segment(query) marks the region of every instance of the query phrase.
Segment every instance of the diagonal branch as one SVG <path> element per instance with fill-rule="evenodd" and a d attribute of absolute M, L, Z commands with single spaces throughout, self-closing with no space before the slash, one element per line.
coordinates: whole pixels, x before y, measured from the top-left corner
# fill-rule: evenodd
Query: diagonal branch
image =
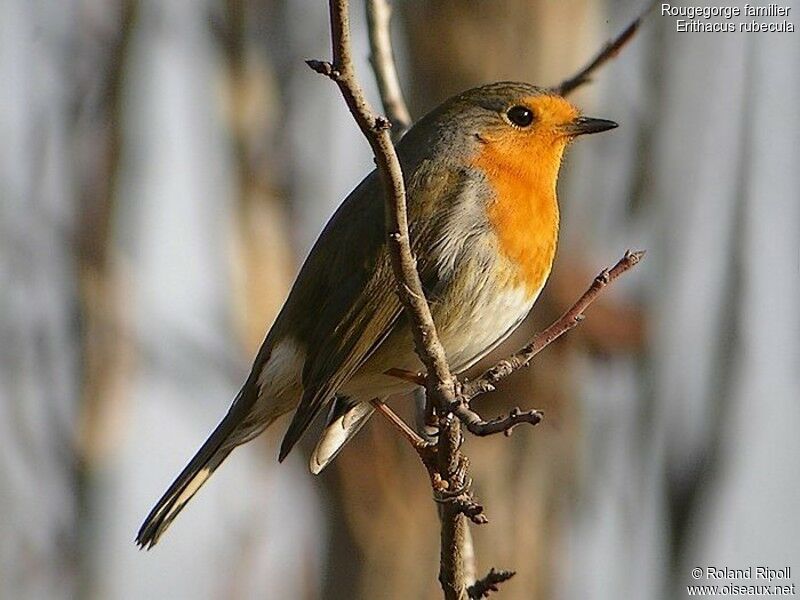
<path fill-rule="evenodd" d="M 635 19 L 617 36 L 608 41 L 594 58 L 576 74 L 551 88 L 552 92 L 562 96 L 566 96 L 578 88 L 590 82 L 593 74 L 607 62 L 617 56 L 621 50 L 635 35 L 647 15 L 656 5 L 655 1 L 648 4 L 639 16 Z"/>
<path fill-rule="evenodd" d="M 500 361 L 476 379 L 463 384 L 461 388 L 460 400 L 468 402 L 478 395 L 493 391 L 497 383 L 515 371 L 528 365 L 535 356 L 551 343 L 576 326 L 582 321 L 586 310 L 609 284 L 639 263 L 645 255 L 644 251 L 627 252 L 611 269 L 604 269 L 595 279 L 583 295 L 563 315 L 547 328 L 537 334 L 519 351 Z"/>
<path fill-rule="evenodd" d="M 390 32 L 390 25 L 392 10 L 389 0 L 366 0 L 366 6 L 370 51 L 370 62 L 374 72 L 384 110 L 392 126 L 391 133 L 392 137 L 395 141 L 399 139 L 411 125 L 411 117 L 402 93 L 396 66 Z"/>

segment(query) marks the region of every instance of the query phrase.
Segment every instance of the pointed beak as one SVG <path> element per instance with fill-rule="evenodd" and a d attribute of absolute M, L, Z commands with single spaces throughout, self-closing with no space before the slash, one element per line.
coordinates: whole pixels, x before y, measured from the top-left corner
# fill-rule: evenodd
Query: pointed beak
<path fill-rule="evenodd" d="M 571 122 L 563 126 L 565 133 L 570 136 L 598 133 L 619 127 L 616 122 L 604 119 L 580 116 Z"/>

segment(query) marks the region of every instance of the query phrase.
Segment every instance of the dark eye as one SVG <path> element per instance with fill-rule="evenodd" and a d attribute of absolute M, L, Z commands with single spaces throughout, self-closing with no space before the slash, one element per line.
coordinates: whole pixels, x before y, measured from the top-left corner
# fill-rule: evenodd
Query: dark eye
<path fill-rule="evenodd" d="M 512 106 L 507 112 L 507 116 L 512 123 L 520 127 L 528 127 L 534 121 L 534 115 L 532 111 L 526 107 L 522 106 Z"/>

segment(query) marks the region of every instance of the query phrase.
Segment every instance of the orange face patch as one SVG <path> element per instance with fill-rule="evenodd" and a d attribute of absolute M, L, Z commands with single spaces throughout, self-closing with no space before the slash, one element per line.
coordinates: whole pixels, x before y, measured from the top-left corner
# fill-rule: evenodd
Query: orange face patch
<path fill-rule="evenodd" d="M 578 111 L 562 98 L 538 95 L 520 102 L 535 112 L 536 119 L 530 127 L 522 129 L 510 125 L 487 132 L 481 136 L 484 143 L 472 162 L 473 166 L 483 171 L 493 189 L 495 196 L 488 209 L 488 218 L 498 237 L 500 250 L 515 268 L 514 281 L 525 286 L 531 296 L 539 291 L 549 274 L 556 249 L 559 221 L 559 214 L 556 195 L 556 184 L 561 161 L 568 139 L 560 128 L 578 116 Z"/>
<path fill-rule="evenodd" d="M 563 98 L 558 96 L 536 96 L 523 99 L 521 103 L 530 108 L 535 112 L 537 120 L 533 128 L 534 131 L 538 129 L 540 133 L 547 129 L 557 131 L 558 128 L 573 121 L 580 113 L 575 107 Z"/>

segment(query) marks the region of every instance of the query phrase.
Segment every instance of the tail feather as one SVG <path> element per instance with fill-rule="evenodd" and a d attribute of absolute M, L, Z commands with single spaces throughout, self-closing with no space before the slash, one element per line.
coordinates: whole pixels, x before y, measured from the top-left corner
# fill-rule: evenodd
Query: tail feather
<path fill-rule="evenodd" d="M 310 458 L 309 468 L 313 474 L 319 474 L 338 454 L 347 442 L 354 437 L 366 423 L 375 409 L 369 402 L 355 402 L 345 397 L 337 397 L 334 401 L 325 427 L 315 448 Z"/>
<path fill-rule="evenodd" d="M 248 413 L 256 397 L 255 389 L 248 380 L 240 391 L 224 419 L 219 423 L 213 432 L 155 505 L 144 521 L 136 537 L 136 542 L 141 549 L 151 549 L 182 509 L 237 445 L 243 442 L 237 434 L 236 441 L 232 440 L 232 434 L 241 429 L 243 417 Z"/>
<path fill-rule="evenodd" d="M 235 447 L 224 443 L 227 437 L 227 432 L 223 431 L 224 420 L 180 474 L 150 512 L 143 523 L 136 537 L 136 542 L 140 548 L 149 549 L 153 547 L 178 514 Z"/>

